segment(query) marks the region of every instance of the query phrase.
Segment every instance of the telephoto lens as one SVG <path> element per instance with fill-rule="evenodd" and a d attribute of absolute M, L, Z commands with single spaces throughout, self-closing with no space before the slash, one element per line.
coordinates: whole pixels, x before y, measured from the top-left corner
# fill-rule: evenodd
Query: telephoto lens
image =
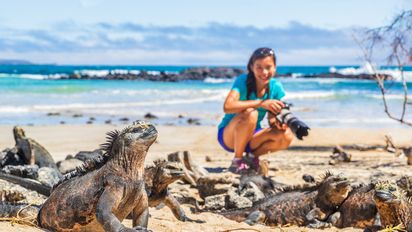
<path fill-rule="evenodd" d="M 285 103 L 285 107 L 281 109 L 280 113 L 276 116 L 276 118 L 280 123 L 285 124 L 291 129 L 294 134 L 299 140 L 303 140 L 303 137 L 308 135 L 309 134 L 308 130 L 310 129 L 305 123 L 300 120 L 295 116 L 294 116 L 290 110 L 290 104 Z"/>

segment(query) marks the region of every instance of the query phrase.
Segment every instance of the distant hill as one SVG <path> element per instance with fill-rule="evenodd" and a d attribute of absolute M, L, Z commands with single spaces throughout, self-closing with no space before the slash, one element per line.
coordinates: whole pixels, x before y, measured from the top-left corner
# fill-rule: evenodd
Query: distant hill
<path fill-rule="evenodd" d="M 0 59 L 0 65 L 27 65 L 34 64 L 30 62 L 25 60 L 17 60 L 9 59 L 11 60 L 7 59 Z"/>

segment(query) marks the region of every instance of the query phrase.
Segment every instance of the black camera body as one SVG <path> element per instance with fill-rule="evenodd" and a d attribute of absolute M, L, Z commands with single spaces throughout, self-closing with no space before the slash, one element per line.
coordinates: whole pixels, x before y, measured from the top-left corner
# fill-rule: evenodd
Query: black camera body
<path fill-rule="evenodd" d="M 290 128 L 296 137 L 300 140 L 302 140 L 304 136 L 306 136 L 310 133 L 307 131 L 311 129 L 305 124 L 305 123 L 300 120 L 294 115 L 292 113 L 290 110 L 291 104 L 285 103 L 285 107 L 282 108 L 280 112 L 276 115 L 276 118 L 280 123 L 285 124 Z"/>

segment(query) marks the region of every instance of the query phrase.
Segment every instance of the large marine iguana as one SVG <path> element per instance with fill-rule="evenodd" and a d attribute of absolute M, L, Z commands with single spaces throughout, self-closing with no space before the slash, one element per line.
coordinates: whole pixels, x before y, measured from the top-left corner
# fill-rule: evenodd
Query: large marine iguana
<path fill-rule="evenodd" d="M 153 125 L 138 120 L 134 124 L 120 131 L 115 131 L 108 133 L 108 142 L 102 145 L 105 151 L 104 156 L 100 163 L 96 163 L 83 171 L 83 176 L 80 171 L 70 179 L 67 178 L 55 188 L 40 210 L 37 220 L 40 227 L 54 231 L 129 231 L 144 230 L 148 222 L 148 205 L 147 196 L 144 186 L 144 162 L 148 149 L 157 138 L 157 131 Z M 139 226 L 134 229 L 127 228 L 120 222 L 132 212 L 133 217 L 133 226 Z"/>
<path fill-rule="evenodd" d="M 205 221 L 195 220 L 188 218 L 178 202 L 168 191 L 168 186 L 172 183 L 183 178 L 184 173 L 180 163 L 161 160 L 154 161 L 154 165 L 150 165 L 146 167 L 144 173 L 145 187 L 148 197 L 149 207 L 155 207 L 160 205 L 163 203 L 170 208 L 177 219 L 181 221 L 191 221 L 201 223 Z M 22 186 L 29 189 L 37 192 L 46 196 L 50 196 L 52 189 L 49 187 L 36 182 L 30 179 L 12 175 L 0 173 L 0 178 Z M 76 176 L 80 176 L 86 169 L 90 169 L 96 166 L 100 163 L 103 156 L 95 156 L 84 160 L 85 162 L 84 166 L 64 176 L 61 182 L 56 185 L 55 188 L 61 183 Z M 12 208 L 12 205 L 8 205 L 7 209 Z"/>
<path fill-rule="evenodd" d="M 349 181 L 342 177 L 327 172 L 321 180 L 316 186 L 312 186 L 306 189 L 300 189 L 296 190 L 292 189 L 281 192 L 255 203 L 252 207 L 248 208 L 219 212 L 217 212 L 225 217 L 239 222 L 244 221 L 249 224 L 254 224 L 259 222 L 268 225 L 284 225 L 289 224 L 301 226 L 308 226 L 314 228 L 323 228 L 331 226 L 326 220 L 346 198 L 351 189 Z"/>
<path fill-rule="evenodd" d="M 375 192 L 374 199 L 380 216 L 381 224 L 382 228 L 389 227 L 394 227 L 400 225 L 404 227 L 408 232 L 412 232 L 412 202 L 410 198 L 406 197 L 406 193 L 402 190 L 394 183 L 386 181 L 384 182 L 380 182 L 375 185 Z"/>

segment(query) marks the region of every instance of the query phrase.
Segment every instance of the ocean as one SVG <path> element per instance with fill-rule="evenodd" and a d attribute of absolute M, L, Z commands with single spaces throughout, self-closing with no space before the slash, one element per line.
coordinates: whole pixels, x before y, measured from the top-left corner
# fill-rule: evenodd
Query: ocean
<path fill-rule="evenodd" d="M 154 73 L 162 71 L 177 72 L 189 67 L 183 66 L 71 66 L 49 65 L 0 65 L 0 125 L 26 125 L 79 124 L 91 123 L 98 124 L 109 123 L 118 124 L 125 123 L 126 118 L 130 120 L 142 119 L 148 113 L 157 116 L 152 121 L 156 124 L 188 125 L 190 120 L 198 122 L 202 125 L 217 125 L 223 115 L 222 106 L 233 80 L 221 80 L 208 78 L 204 81 L 160 82 L 115 80 L 57 80 L 61 76 L 76 72 L 98 75 L 105 75 L 109 72 L 123 73 L 144 70 Z M 384 112 L 380 91 L 375 81 L 327 78 L 302 78 L 301 75 L 332 72 L 352 74 L 363 72 L 366 67 L 356 66 L 282 66 L 277 68 L 279 74 L 292 74 L 293 78 L 279 78 L 286 91 L 285 101 L 293 104 L 292 112 L 311 127 L 356 127 L 367 128 L 406 127 L 388 118 Z M 400 112 L 403 95 L 402 83 L 398 81 L 387 82 L 388 90 L 386 94 L 390 108 L 397 116 Z M 406 67 L 406 74 L 408 86 L 412 83 L 412 67 Z M 399 78 L 394 67 L 382 67 L 383 72 L 388 72 Z M 412 112 L 407 112 L 406 118 L 412 120 Z"/>

